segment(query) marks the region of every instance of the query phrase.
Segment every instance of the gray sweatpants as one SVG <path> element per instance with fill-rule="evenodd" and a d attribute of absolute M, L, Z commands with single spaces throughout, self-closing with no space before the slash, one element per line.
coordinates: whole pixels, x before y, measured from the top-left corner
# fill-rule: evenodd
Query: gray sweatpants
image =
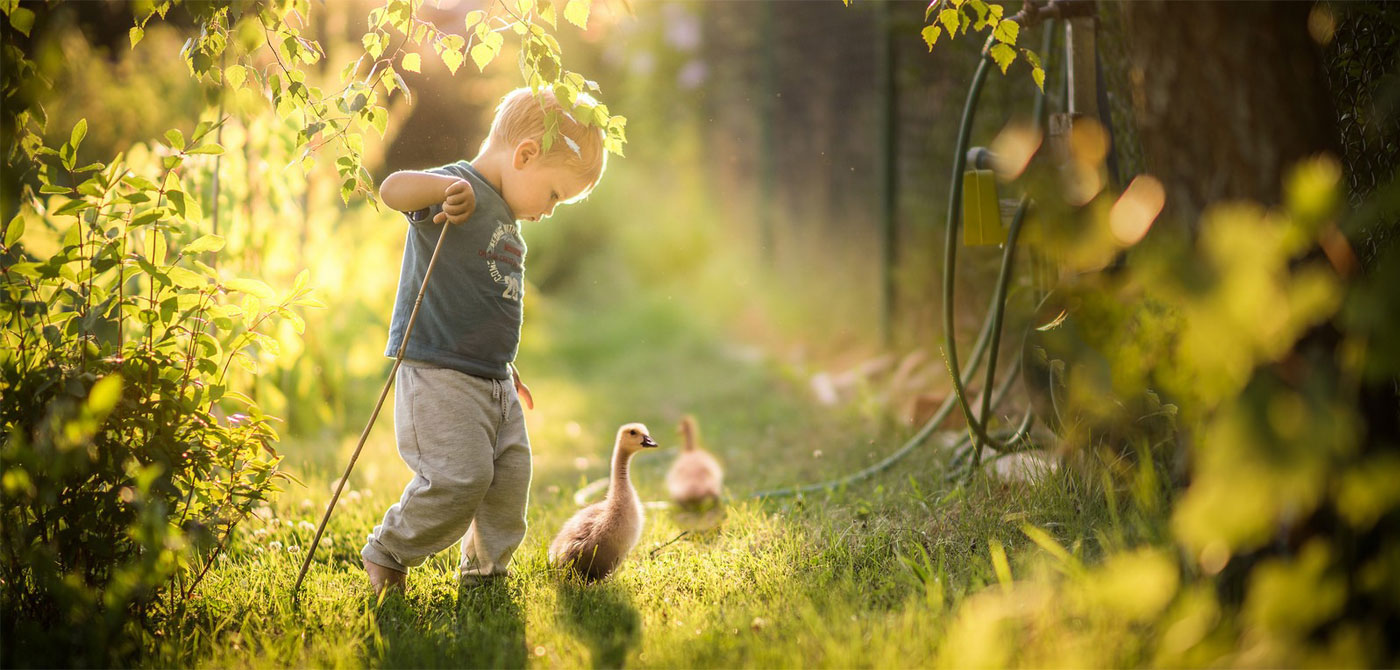
<path fill-rule="evenodd" d="M 526 530 L 525 514 L 531 474 L 531 454 L 521 408 L 512 382 L 473 376 L 449 369 L 405 362 L 396 376 L 395 430 L 399 454 L 416 475 L 405 488 L 400 501 L 390 507 L 362 550 L 363 559 L 404 572 L 457 541 L 462 541 L 461 576 L 503 575 Z"/>

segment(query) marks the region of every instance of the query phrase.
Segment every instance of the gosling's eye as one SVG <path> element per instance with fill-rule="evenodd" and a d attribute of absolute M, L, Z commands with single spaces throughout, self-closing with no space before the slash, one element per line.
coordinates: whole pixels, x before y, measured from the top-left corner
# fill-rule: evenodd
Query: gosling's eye
<path fill-rule="evenodd" d="M 638 432 L 634 429 L 628 431 L 629 433 L 629 435 L 631 435 L 635 436 L 637 433 Z"/>

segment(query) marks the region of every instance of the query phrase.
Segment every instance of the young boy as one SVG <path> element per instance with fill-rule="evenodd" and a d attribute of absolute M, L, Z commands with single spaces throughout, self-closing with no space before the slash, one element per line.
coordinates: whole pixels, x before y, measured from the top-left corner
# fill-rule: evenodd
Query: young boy
<path fill-rule="evenodd" d="M 387 206 L 406 213 L 410 220 L 386 355 L 396 356 L 425 271 L 444 225 L 449 225 L 396 380 L 395 431 L 399 454 L 415 474 L 397 503 L 390 507 L 362 550 L 363 565 L 376 592 L 403 585 L 409 568 L 462 539 L 461 579 L 468 581 L 504 574 L 526 530 L 525 512 L 531 473 L 531 457 L 520 401 L 533 408 L 533 400 L 513 367 L 521 330 L 525 246 L 517 223 L 550 217 L 556 205 L 579 199 L 596 185 L 606 167 L 601 132 L 573 121 L 550 93 L 518 89 L 504 96 L 477 157 L 422 172 L 394 172 L 381 184 L 380 197 Z M 557 112 L 560 133 L 545 151 L 546 110 Z"/>

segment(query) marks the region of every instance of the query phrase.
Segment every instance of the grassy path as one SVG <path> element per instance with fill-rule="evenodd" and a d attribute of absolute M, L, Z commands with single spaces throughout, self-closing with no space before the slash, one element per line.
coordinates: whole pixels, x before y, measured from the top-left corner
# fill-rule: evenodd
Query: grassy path
<path fill-rule="evenodd" d="M 330 476 L 314 472 L 241 533 L 229 556 L 212 571 L 185 616 L 155 638 L 157 664 L 214 666 L 545 667 L 925 666 L 934 662 L 955 600 L 995 579 L 985 544 L 989 537 L 1021 545 L 1020 523 L 1052 524 L 1067 539 L 1090 537 L 1093 518 L 1055 482 L 1029 487 L 980 482 L 967 489 L 942 485 L 940 458 L 930 446 L 887 475 L 835 494 L 760 504 L 743 498 L 751 491 L 788 483 L 807 482 L 858 469 L 889 452 L 911 431 L 859 403 L 836 411 L 810 404 L 804 382 L 769 360 L 728 345 L 723 334 L 661 297 L 602 309 L 548 307 L 529 320 L 519 367 L 534 391 L 538 409 L 527 413 L 535 457 L 528 532 L 506 581 L 458 589 L 455 549 L 443 552 L 412 573 L 408 591 L 376 605 L 359 565 L 358 547 L 410 476 L 394 450 L 387 412 L 374 433 L 296 605 L 286 597 L 314 523 L 329 496 Z M 633 477 L 644 499 L 660 499 L 677 420 L 684 412 L 699 417 L 702 441 L 726 464 L 732 503 L 721 527 L 659 548 L 679 531 L 666 511 L 650 513 L 640 545 L 624 568 L 605 584 L 582 586 L 561 581 L 546 569 L 545 550 L 554 532 L 573 511 L 572 494 L 583 482 L 605 476 L 613 433 L 623 421 L 645 421 L 664 448 L 637 456 Z M 290 445 L 288 464 L 325 460 L 314 455 L 334 447 L 342 464 L 354 442 L 352 436 L 338 445 Z"/>

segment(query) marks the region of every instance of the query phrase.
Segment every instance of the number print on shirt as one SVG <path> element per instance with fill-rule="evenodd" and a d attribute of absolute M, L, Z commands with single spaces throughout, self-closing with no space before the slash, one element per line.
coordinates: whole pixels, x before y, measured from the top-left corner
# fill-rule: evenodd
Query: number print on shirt
<path fill-rule="evenodd" d="M 487 248 L 478 251 L 478 255 L 485 259 L 488 272 L 494 282 L 505 285 L 502 298 L 518 302 L 523 299 L 523 281 L 525 246 L 519 235 L 518 225 L 512 223 L 498 222 L 498 226 L 491 237 Z"/>

